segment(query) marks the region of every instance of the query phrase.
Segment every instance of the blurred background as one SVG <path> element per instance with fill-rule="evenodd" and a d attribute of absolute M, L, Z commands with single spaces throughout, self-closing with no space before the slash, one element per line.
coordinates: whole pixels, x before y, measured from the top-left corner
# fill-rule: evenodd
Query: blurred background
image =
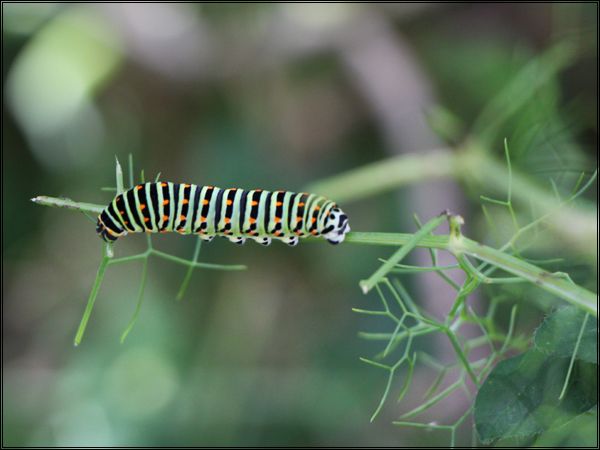
<path fill-rule="evenodd" d="M 137 178 L 142 168 L 148 178 L 230 187 L 301 190 L 337 174 L 386 158 L 458 149 L 464 141 L 480 138 L 486 154 L 503 165 L 503 138 L 509 139 L 514 168 L 552 193 L 550 178 L 558 192 L 568 192 L 581 172 L 590 173 L 597 167 L 597 4 L 245 4 L 3 4 L 2 238 L 3 248 L 3 444 L 8 446 L 155 445 L 445 445 L 448 436 L 392 426 L 402 409 L 392 400 L 375 423 L 368 423 L 386 384 L 386 375 L 358 361 L 378 349 L 356 336 L 369 325 L 350 308 L 378 305 L 376 295 L 363 296 L 357 286 L 392 249 L 314 243 L 291 248 L 283 245 L 237 247 L 220 238 L 202 248 L 200 261 L 248 265 L 246 272 L 195 271 L 184 301 L 174 301 L 186 268 L 151 258 L 144 303 L 138 323 L 122 346 L 118 339 L 134 310 L 142 264 L 109 268 L 81 347 L 72 344 L 103 250 L 92 223 L 81 214 L 37 206 L 28 200 L 38 194 L 106 205 L 112 196 L 99 188 L 114 185 L 114 155 L 125 165 L 131 152 Z M 413 213 L 426 220 L 446 208 L 464 215 L 469 237 L 496 245 L 481 209 L 479 197 L 486 189 L 443 174 L 430 174 L 403 187 L 340 201 L 355 231 L 414 232 Z M 596 243 L 586 234 L 579 243 L 555 236 L 536 250 L 543 255 L 564 257 L 570 265 L 556 268 L 570 273 L 577 282 L 597 290 Z M 489 107 L 490 101 L 551 46 L 563 42 L 575 43 L 572 53 L 546 56 L 543 88 L 523 105 L 516 94 Z M 443 283 L 419 277 L 405 280 L 422 306 L 442 318 L 453 297 Z M 191 257 L 195 240 L 191 236 L 165 235 L 153 239 L 157 248 L 182 257 Z M 145 249 L 143 235 L 121 240 L 115 250 L 119 257 Z M 520 327 L 530 334 L 545 309 L 533 306 L 521 314 Z M 466 404 L 459 399 L 430 417 L 441 423 L 460 415 Z M 496 232 L 505 237 L 511 221 L 497 210 Z M 479 136 L 504 114 L 508 117 L 492 137 Z M 433 158 L 431 168 L 443 172 L 448 160 Z M 442 358 L 448 346 L 423 343 Z M 587 204 L 597 209 L 596 186 L 587 195 Z M 471 430 L 467 424 L 459 442 L 470 443 Z M 427 264 L 427 255 L 416 254 L 412 262 Z M 540 305 L 548 296 L 532 291 Z M 485 291 L 474 298 L 485 305 Z"/>

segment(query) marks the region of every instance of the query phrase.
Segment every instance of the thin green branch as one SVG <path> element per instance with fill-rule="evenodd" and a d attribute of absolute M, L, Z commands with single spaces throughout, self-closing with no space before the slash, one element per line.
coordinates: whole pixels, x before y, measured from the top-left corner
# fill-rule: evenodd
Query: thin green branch
<path fill-rule="evenodd" d="M 456 240 L 447 249 L 455 255 L 466 254 L 533 283 L 542 289 L 555 295 L 583 309 L 597 318 L 597 304 L 598 296 L 590 291 L 566 280 L 561 276 L 547 271 L 511 255 L 483 245 L 463 237 L 462 239 Z"/>
<path fill-rule="evenodd" d="M 122 168 L 119 162 L 117 157 L 115 155 L 116 167 L 116 190 L 117 194 L 121 194 L 125 191 L 124 187 L 123 174 Z"/>
<path fill-rule="evenodd" d="M 122 345 L 133 328 L 136 322 L 140 312 L 143 301 L 147 275 L 148 259 L 149 258 L 145 258 L 143 264 L 142 269 L 142 273 L 140 285 L 138 292 L 138 297 L 135 310 L 127 326 L 121 336 L 120 341 Z"/>
<path fill-rule="evenodd" d="M 363 293 L 367 293 L 414 248 L 415 248 L 418 243 L 433 230 L 437 228 L 446 218 L 446 214 L 443 214 L 429 221 L 409 239 L 409 241 L 398 250 L 374 273 L 367 280 L 363 280 L 359 283 Z"/>
<path fill-rule="evenodd" d="M 44 196 L 38 196 L 31 199 L 32 202 L 44 206 L 72 209 L 84 213 L 88 213 L 98 215 L 102 212 L 105 206 L 96 204 L 77 202 L 67 198 L 59 198 Z"/>
<path fill-rule="evenodd" d="M 129 187 L 130 189 L 134 187 L 134 178 L 133 159 L 133 155 L 129 152 L 128 159 L 128 165 L 129 171 L 128 169 L 129 175 Z"/>
<path fill-rule="evenodd" d="M 570 362 L 567 374 L 564 382 L 563 387 L 559 396 L 559 400 L 563 399 L 566 393 L 569 382 L 578 350 L 580 345 L 581 341 L 589 316 L 590 315 L 586 314 L 582 323 L 577 339 Z"/>
<path fill-rule="evenodd" d="M 446 274 L 444 270 L 440 270 L 435 273 L 439 276 L 454 289 L 458 291 L 459 287 L 457 283 L 448 275 Z M 432 248 L 428 249 L 432 263 L 433 267 L 439 267 L 437 261 L 437 250 Z M 421 229 L 422 224 L 418 216 L 414 213 L 414 220 Z"/>
<path fill-rule="evenodd" d="M 79 326 L 74 341 L 74 345 L 78 346 L 81 342 L 84 333 L 96 299 L 107 267 L 111 257 L 105 252 L 97 273 L 92 290 L 88 299 L 86 307 Z"/>
<path fill-rule="evenodd" d="M 415 416 L 425 411 L 441 401 L 447 397 L 464 383 L 464 379 L 460 378 L 457 380 L 442 391 L 414 409 L 403 414 L 400 418 L 405 419 Z"/>
<path fill-rule="evenodd" d="M 478 386 L 478 380 L 476 374 L 474 373 L 466 355 L 465 355 L 456 335 L 451 330 L 447 330 L 446 334 L 450 341 L 460 362 L 462 363 L 463 367 L 475 385 Z"/>
<path fill-rule="evenodd" d="M 190 281 L 193 271 L 195 267 L 190 265 L 187 271 L 183 281 L 176 297 L 179 302 L 183 297 L 186 291 Z M 201 249 L 202 239 L 198 236 L 192 260 L 192 263 L 196 263 Z"/>
<path fill-rule="evenodd" d="M 416 362 L 417 357 L 415 352 L 412 358 L 407 358 L 408 370 L 396 402 L 400 402 L 404 397 L 408 391 L 410 387 L 412 379 L 414 369 Z"/>
<path fill-rule="evenodd" d="M 169 261 L 179 264 L 194 268 L 199 268 L 215 270 L 225 270 L 230 271 L 241 270 L 245 270 L 248 268 L 244 265 L 229 265 L 206 263 L 195 262 L 191 261 L 171 255 L 155 249 L 150 252 L 154 255 Z"/>

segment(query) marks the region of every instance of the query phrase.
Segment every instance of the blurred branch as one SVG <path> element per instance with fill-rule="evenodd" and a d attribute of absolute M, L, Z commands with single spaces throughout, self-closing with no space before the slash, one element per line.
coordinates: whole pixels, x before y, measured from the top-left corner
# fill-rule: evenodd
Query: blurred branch
<path fill-rule="evenodd" d="M 447 149 L 441 149 L 422 154 L 409 154 L 390 158 L 363 166 L 309 185 L 306 189 L 311 192 L 315 192 L 334 198 L 339 202 L 360 199 L 422 181 L 429 181 L 433 179 L 450 178 L 455 175 L 456 155 Z"/>
<path fill-rule="evenodd" d="M 480 114 L 473 126 L 472 134 L 484 142 L 492 142 L 503 124 L 517 112 L 530 102 L 537 95 L 540 88 L 556 78 L 559 73 L 572 65 L 578 55 L 578 50 L 573 42 L 567 40 L 549 48 L 522 68 L 511 81 L 490 100 Z"/>
<path fill-rule="evenodd" d="M 422 154 L 413 154 L 385 159 L 309 185 L 306 189 L 335 199 L 339 202 L 357 200 L 399 188 L 420 181 L 429 182 L 433 179 L 446 178 L 454 178 L 479 190 L 484 190 L 500 193 L 506 192 L 509 176 L 508 169 L 483 149 L 479 143 L 471 141 L 455 151 L 447 150 L 436 150 Z M 512 197 L 515 202 L 527 208 L 533 201 L 541 215 L 548 214 L 547 222 L 554 233 L 588 254 L 592 252 L 595 257 L 597 249 L 588 243 L 596 241 L 597 215 L 593 204 L 579 199 L 578 206 L 566 205 L 558 201 L 554 194 L 531 180 L 513 167 L 511 175 L 512 183 Z"/>

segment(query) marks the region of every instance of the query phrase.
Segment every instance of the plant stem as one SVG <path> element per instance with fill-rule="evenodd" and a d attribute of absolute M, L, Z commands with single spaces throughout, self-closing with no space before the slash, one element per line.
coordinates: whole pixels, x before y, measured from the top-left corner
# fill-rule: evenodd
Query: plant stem
<path fill-rule="evenodd" d="M 528 262 L 496 249 L 486 246 L 462 236 L 455 238 L 448 235 L 429 235 L 421 237 L 415 245 L 419 247 L 440 249 L 448 251 L 455 255 L 465 254 L 493 265 L 507 272 L 525 279 L 537 285 L 541 288 L 583 309 L 594 316 L 598 317 L 597 304 L 597 294 L 575 284 L 558 275 L 546 271 Z M 415 240 L 415 234 L 401 233 L 359 232 L 351 232 L 346 235 L 345 242 L 355 244 L 393 246 L 403 246 Z M 94 214 L 99 214 L 104 207 L 96 204 L 75 202 L 69 199 L 62 199 L 43 196 L 32 199 L 35 203 L 47 206 L 66 208 Z M 189 261 L 153 250 L 153 254 L 178 263 L 190 266 Z M 241 268 L 214 264 L 194 263 L 194 267 L 235 270 Z M 513 189 L 515 185 L 515 177 L 513 173 Z"/>
<path fill-rule="evenodd" d="M 461 236 L 457 239 L 453 239 L 448 235 L 443 236 L 425 236 L 416 243 L 416 247 L 435 248 L 449 251 L 456 256 L 465 254 L 491 264 L 512 274 L 525 279 L 537 285 L 541 288 L 583 309 L 597 318 L 597 294 L 566 280 L 564 277 L 551 273 L 523 260 L 498 250 Z M 403 246 L 410 242 L 413 235 L 409 234 L 393 233 L 351 232 L 346 235 L 345 242 L 370 245 Z"/>
<path fill-rule="evenodd" d="M 81 212 L 99 215 L 104 210 L 105 206 L 95 204 L 78 202 L 65 198 L 57 198 L 45 196 L 38 196 L 31 199 L 32 202 L 45 206 L 64 208 L 80 211 Z"/>
<path fill-rule="evenodd" d="M 78 346 L 81 342 L 84 333 L 96 299 L 104 276 L 105 271 L 111 258 L 105 254 L 100 264 L 94 284 L 91 292 L 83 315 L 74 340 L 74 345 Z"/>
<path fill-rule="evenodd" d="M 306 187 L 307 191 L 325 195 L 339 202 L 346 200 L 355 200 L 367 197 L 403 186 L 425 180 L 429 182 L 435 179 L 452 177 L 456 172 L 456 156 L 450 149 L 437 149 L 424 154 L 411 154 L 390 158 L 363 166 L 310 185 Z"/>
<path fill-rule="evenodd" d="M 493 265 L 505 271 L 534 283 L 541 288 L 583 309 L 596 317 L 598 313 L 597 308 L 598 295 L 566 279 L 559 274 L 549 272 L 523 260 L 463 237 L 461 240 L 455 241 L 448 250 L 456 255 L 462 253 L 467 254 L 482 261 Z"/>
<path fill-rule="evenodd" d="M 574 245 L 580 250 L 596 258 L 596 251 L 588 242 L 596 242 L 597 218 L 597 207 L 589 202 L 579 199 L 577 206 L 561 204 L 551 192 L 529 178 L 512 166 L 510 176 L 506 165 L 490 155 L 481 142 L 474 140 L 469 140 L 455 150 L 449 149 L 437 149 L 426 153 L 410 154 L 389 158 L 369 164 L 309 185 L 306 190 L 330 197 L 341 203 L 357 200 L 423 181 L 429 182 L 436 179 L 454 179 L 476 189 L 496 193 L 506 193 L 507 181 L 511 181 L 511 200 L 525 207 L 533 203 L 539 208 L 540 215 L 549 215 L 546 221 L 554 234 Z"/>
<path fill-rule="evenodd" d="M 183 297 L 188 286 L 195 266 L 190 265 L 187 271 L 183 281 L 176 297 L 179 302 Z M 198 237 L 192 260 L 193 263 L 196 263 L 200 252 L 202 241 L 200 237 Z"/>
<path fill-rule="evenodd" d="M 359 283 L 361 288 L 365 294 L 369 292 L 389 271 L 393 269 L 395 265 L 399 263 L 418 243 L 422 239 L 430 233 L 442 223 L 447 218 L 443 215 L 431 220 L 415 233 L 406 244 L 402 246 L 374 273 L 367 280 L 363 280 Z"/>

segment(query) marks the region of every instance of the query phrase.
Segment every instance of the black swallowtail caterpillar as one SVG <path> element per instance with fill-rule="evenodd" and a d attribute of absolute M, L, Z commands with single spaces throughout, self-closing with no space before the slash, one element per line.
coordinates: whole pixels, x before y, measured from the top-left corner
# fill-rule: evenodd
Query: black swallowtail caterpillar
<path fill-rule="evenodd" d="M 150 182 L 138 185 L 127 191 L 116 196 L 98 217 L 96 232 L 107 242 L 113 242 L 119 237 L 128 233 L 143 232 L 178 232 L 182 234 L 197 234 L 206 241 L 211 241 L 216 236 L 227 237 L 231 242 L 242 244 L 249 238 L 263 245 L 269 245 L 272 239 L 277 239 L 293 246 L 297 244 L 300 237 L 321 236 L 334 245 L 340 243 L 350 229 L 347 215 L 332 201 L 318 195 L 285 191 L 246 190 L 235 188 L 223 189 L 212 186 L 200 186 L 192 184 L 179 184 L 168 182 Z"/>

